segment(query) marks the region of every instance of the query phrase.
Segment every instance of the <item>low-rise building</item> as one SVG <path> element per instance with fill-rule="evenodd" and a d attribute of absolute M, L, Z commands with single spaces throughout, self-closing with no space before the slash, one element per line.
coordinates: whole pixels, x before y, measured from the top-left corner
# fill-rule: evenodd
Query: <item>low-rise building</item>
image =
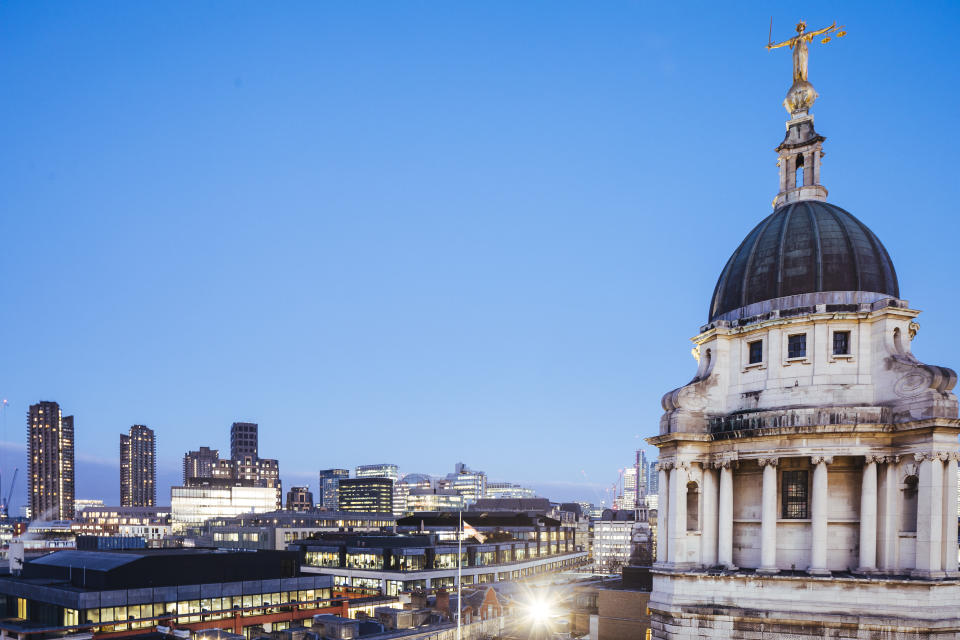
<path fill-rule="evenodd" d="M 192 528 L 198 528 L 211 518 L 233 517 L 244 513 L 273 511 L 277 509 L 277 489 L 272 487 L 246 486 L 235 486 L 234 481 L 225 479 L 221 481 L 211 479 L 202 485 L 192 486 L 171 486 L 171 525 L 174 533 L 180 533 Z"/>
<path fill-rule="evenodd" d="M 129 507 L 100 505 L 85 507 L 77 516 L 71 527 L 76 535 L 109 536 L 138 537 L 148 540 L 158 540 L 170 536 L 172 532 L 170 507 Z"/>
<path fill-rule="evenodd" d="M 0 617 L 0 630 L 4 637 L 29 637 L 34 640 L 79 633 L 105 634 L 119 632 L 141 633 L 172 625 L 191 632 L 222 627 L 237 633 L 281 628 L 323 612 L 349 616 L 352 604 L 384 603 L 379 599 L 363 600 L 360 593 L 342 587 L 334 590 L 331 577 L 301 573 L 297 553 L 281 551 L 232 553 L 180 549 L 176 550 L 100 551 L 59 551 L 25 563 L 21 575 L 0 577 Z"/>
<path fill-rule="evenodd" d="M 292 544 L 289 549 L 300 549 L 304 571 L 333 575 L 334 585 L 374 589 L 391 596 L 407 590 L 447 588 L 455 586 L 458 570 L 457 543 L 435 533 L 425 534 L 324 534 Z M 586 553 L 563 548 L 546 540 L 541 544 L 537 538 L 515 539 L 505 531 L 481 543 L 473 539 L 462 544 L 462 580 L 464 585 L 484 584 L 520 580 L 536 575 L 573 569 L 587 562 Z"/>
<path fill-rule="evenodd" d="M 391 513 L 375 513 L 324 511 L 306 512 L 274 511 L 263 513 L 250 513 L 228 518 L 215 518 L 207 521 L 198 543 L 226 549 L 265 549 L 284 550 L 290 543 L 309 538 L 319 533 L 348 532 L 380 532 L 396 525 L 396 520 Z"/>
<path fill-rule="evenodd" d="M 636 512 L 632 510 L 616 510 L 606 509 L 600 519 L 593 522 L 593 551 L 594 565 L 598 570 L 608 572 L 616 572 L 630 560 L 633 547 L 632 542 L 633 530 L 636 524 Z"/>

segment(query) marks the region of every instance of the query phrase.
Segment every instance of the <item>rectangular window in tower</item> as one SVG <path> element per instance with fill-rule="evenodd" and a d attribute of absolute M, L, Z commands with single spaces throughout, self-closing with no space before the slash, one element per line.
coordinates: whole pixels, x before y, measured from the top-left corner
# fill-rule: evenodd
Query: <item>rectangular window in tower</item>
<path fill-rule="evenodd" d="M 749 351 L 749 364 L 754 364 L 761 363 L 763 359 L 763 346 L 762 339 L 748 343 Z"/>
<path fill-rule="evenodd" d="M 804 470 L 782 472 L 782 519 L 809 519 L 808 498 L 808 471 Z"/>
<path fill-rule="evenodd" d="M 836 331 L 833 335 L 833 355 L 848 355 L 850 346 L 850 331 Z"/>
<path fill-rule="evenodd" d="M 806 357 L 806 334 L 797 334 L 788 336 L 788 358 L 801 358 Z"/>

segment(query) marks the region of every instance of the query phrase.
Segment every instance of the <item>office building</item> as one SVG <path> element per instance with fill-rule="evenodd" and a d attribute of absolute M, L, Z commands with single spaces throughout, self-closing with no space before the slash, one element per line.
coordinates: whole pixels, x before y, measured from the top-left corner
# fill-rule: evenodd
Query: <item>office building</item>
<path fill-rule="evenodd" d="M 375 464 L 357 466 L 355 470 L 355 478 L 387 478 L 393 481 L 393 499 L 394 515 L 399 517 L 408 511 L 407 506 L 407 496 L 409 487 L 399 481 L 399 477 L 398 466 L 394 464 Z"/>
<path fill-rule="evenodd" d="M 231 459 L 237 461 L 247 458 L 257 459 L 259 457 L 258 452 L 258 424 L 254 423 L 240 422 L 234 422 L 231 427 L 230 438 L 230 443 Z"/>
<path fill-rule="evenodd" d="M 183 483 L 186 484 L 191 478 L 205 478 L 212 477 L 219 461 L 219 454 L 218 450 L 203 446 L 196 451 L 191 451 L 185 454 L 183 464 Z"/>
<path fill-rule="evenodd" d="M 594 563 L 597 570 L 608 573 L 617 573 L 630 559 L 633 548 L 632 539 L 634 528 L 636 524 L 636 511 L 632 509 L 624 510 L 605 509 L 599 520 L 593 521 L 593 551 Z"/>
<path fill-rule="evenodd" d="M 656 466 L 658 460 L 656 460 L 648 464 L 647 471 L 647 495 L 658 494 L 659 492 L 659 478 Z"/>
<path fill-rule="evenodd" d="M 623 470 L 623 490 L 619 508 L 626 510 L 635 508 L 638 500 L 638 476 L 636 467 L 629 467 Z"/>
<path fill-rule="evenodd" d="M 269 487 L 235 485 L 234 481 L 211 480 L 204 483 L 194 482 L 186 486 L 171 486 L 171 507 L 172 525 L 174 533 L 183 533 L 190 529 L 195 529 L 211 518 L 236 516 L 245 513 L 259 513 L 277 510 L 277 489 Z"/>
<path fill-rule="evenodd" d="M 314 510 L 313 499 L 313 495 L 307 486 L 294 486 L 287 492 L 286 511 L 305 512 Z"/>
<path fill-rule="evenodd" d="M 467 509 L 467 504 L 463 496 L 453 489 L 441 489 L 426 487 L 428 488 L 414 488 L 408 489 L 406 499 L 406 508 L 409 513 L 441 511 L 455 511 Z"/>
<path fill-rule="evenodd" d="M 72 525 L 72 530 L 78 535 L 129 537 L 138 537 L 147 540 L 159 540 L 172 534 L 170 507 L 118 506 L 101 506 L 89 506 L 78 512 L 77 516 Z"/>
<path fill-rule="evenodd" d="M 355 468 L 355 478 L 387 478 L 396 483 L 399 478 L 397 464 L 372 464 L 370 465 L 360 465 Z"/>
<path fill-rule="evenodd" d="M 339 479 L 339 510 L 373 513 L 393 513 L 393 504 L 392 500 L 393 488 L 393 481 L 387 478 L 372 477 L 368 478 Z"/>
<path fill-rule="evenodd" d="M 30 406 L 27 418 L 28 434 L 27 450 L 28 466 L 27 486 L 29 503 L 32 517 L 41 520 L 70 520 L 75 514 L 74 416 L 63 416 L 57 402 L 43 401 Z"/>
<path fill-rule="evenodd" d="M 156 468 L 155 453 L 156 447 L 154 431 L 143 425 L 132 425 L 129 430 L 129 434 L 120 434 L 120 483 L 121 505 L 127 507 L 153 507 L 156 503 Z"/>
<path fill-rule="evenodd" d="M 356 615 L 356 604 L 385 604 L 372 599 L 361 600 L 362 593 L 341 586 L 345 599 L 332 600 L 332 577 L 302 572 L 295 552 L 267 551 L 231 553 L 199 549 L 140 549 L 131 551 L 59 551 L 24 563 L 20 576 L 0 576 L 0 631 L 3 637 L 42 640 L 65 637 L 106 637 L 152 633 L 143 637 L 174 637 L 157 635 L 158 625 L 167 633 L 173 625 L 179 637 L 189 637 L 213 626 L 235 632 L 241 637 L 256 637 L 267 629 L 301 625 L 319 613 L 334 613 L 345 616 Z"/>
<path fill-rule="evenodd" d="M 396 520 L 391 514 L 327 511 L 294 512 L 290 511 L 274 511 L 254 514 L 248 513 L 229 518 L 223 517 L 210 519 L 205 523 L 202 538 L 197 539 L 199 545 L 230 549 L 269 549 L 284 550 L 290 543 L 309 538 L 319 533 L 368 532 L 381 533 L 396 525 Z"/>
<path fill-rule="evenodd" d="M 487 482 L 486 485 L 485 497 L 490 498 L 532 498 L 536 497 L 535 491 L 531 489 L 523 487 L 517 484 L 506 482 Z"/>
<path fill-rule="evenodd" d="M 454 473 L 448 475 L 438 483 L 438 488 L 445 489 L 453 489 L 462 495 L 468 506 L 481 498 L 485 497 L 486 487 L 486 474 L 482 471 L 471 470 L 462 462 L 456 464 Z"/>
<path fill-rule="evenodd" d="M 349 471 L 346 469 L 327 469 L 319 471 L 319 482 L 318 486 L 320 491 L 321 506 L 325 509 L 332 510 L 339 510 L 339 480 L 343 478 L 349 478 Z"/>
<path fill-rule="evenodd" d="M 455 586 L 457 571 L 457 534 L 459 522 L 457 513 L 418 513 L 396 521 L 399 535 L 334 533 L 322 533 L 309 540 L 303 540 L 289 547 L 302 549 L 304 570 L 333 575 L 335 585 L 380 589 L 389 596 L 404 590 L 448 588 Z M 462 518 L 486 538 L 483 543 L 472 537 L 463 540 L 463 585 L 471 585 L 520 580 L 537 575 L 574 569 L 587 562 L 587 553 L 575 549 L 573 528 L 547 516 L 505 512 L 494 513 L 466 512 Z"/>

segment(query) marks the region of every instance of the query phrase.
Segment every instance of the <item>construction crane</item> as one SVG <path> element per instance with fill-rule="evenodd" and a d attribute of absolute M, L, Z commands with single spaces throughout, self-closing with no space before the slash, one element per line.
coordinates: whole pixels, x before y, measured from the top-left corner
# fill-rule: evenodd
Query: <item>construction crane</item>
<path fill-rule="evenodd" d="M 6 495 L 0 498 L 0 519 L 5 520 L 9 518 L 9 506 L 15 484 L 16 479 L 19 469 L 15 468 L 9 489 Z M 2 474 L 0 474 L 0 492 L 2 492 Z"/>

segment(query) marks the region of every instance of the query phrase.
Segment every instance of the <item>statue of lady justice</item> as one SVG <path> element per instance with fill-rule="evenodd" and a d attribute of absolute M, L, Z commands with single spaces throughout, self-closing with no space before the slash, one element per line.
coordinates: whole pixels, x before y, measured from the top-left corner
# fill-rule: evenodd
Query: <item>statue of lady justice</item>
<path fill-rule="evenodd" d="M 806 32 L 806 24 L 803 20 L 796 25 L 797 35 L 789 39 L 779 43 L 768 42 L 767 49 L 774 49 L 788 46 L 792 49 L 793 57 L 793 83 L 783 103 L 785 109 L 793 115 L 808 110 L 819 95 L 808 80 L 808 45 L 816 36 L 827 34 L 821 42 L 826 43 L 831 39 L 829 34 L 835 32 L 838 37 L 843 37 L 846 33 L 842 27 L 837 27 L 836 22 L 829 26 L 813 32 Z"/>

